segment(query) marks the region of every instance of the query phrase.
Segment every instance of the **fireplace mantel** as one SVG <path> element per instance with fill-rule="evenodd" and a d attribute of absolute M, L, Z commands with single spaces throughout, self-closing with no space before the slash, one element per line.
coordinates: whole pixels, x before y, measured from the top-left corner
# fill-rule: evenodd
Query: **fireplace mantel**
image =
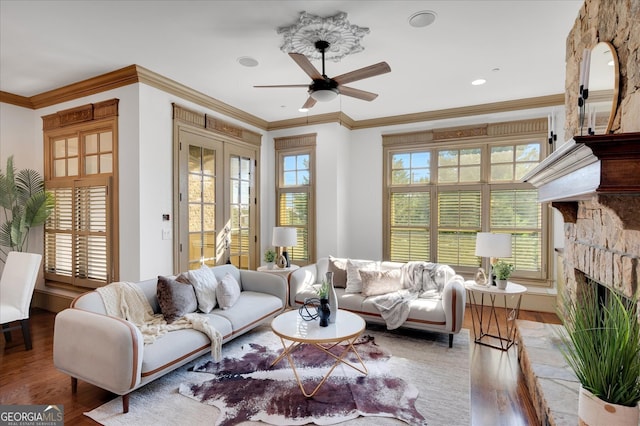
<path fill-rule="evenodd" d="M 575 223 L 578 201 L 588 200 L 597 195 L 600 202 L 613 209 L 622 221 L 625 228 L 640 230 L 640 218 L 636 217 L 640 200 L 640 133 L 626 133 L 588 136 L 578 136 L 562 145 L 535 168 L 524 176 L 522 180 L 530 183 L 538 189 L 538 198 L 540 202 L 549 202 L 561 212 L 567 222 Z"/>

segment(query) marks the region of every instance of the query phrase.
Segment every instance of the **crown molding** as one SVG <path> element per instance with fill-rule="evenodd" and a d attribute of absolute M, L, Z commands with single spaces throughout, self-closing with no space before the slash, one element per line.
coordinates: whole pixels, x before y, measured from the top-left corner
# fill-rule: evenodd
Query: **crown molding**
<path fill-rule="evenodd" d="M 322 124 L 333 123 L 337 123 L 352 131 L 356 123 L 352 118 L 342 112 L 331 112 L 333 113 L 328 113 L 297 118 L 270 122 L 266 129 L 268 131 L 299 127 Z"/>
<path fill-rule="evenodd" d="M 181 98 L 263 130 L 268 131 L 330 123 L 337 123 L 350 130 L 389 126 L 488 114 L 518 110 L 564 105 L 566 95 L 560 94 L 438 110 L 361 120 L 354 120 L 342 112 L 336 112 L 269 122 L 188 87 L 138 65 L 134 64 L 108 73 L 29 97 L 25 97 L 0 91 L 0 102 L 32 109 L 37 109 L 80 98 L 105 91 L 136 83 L 143 83 Z"/>
<path fill-rule="evenodd" d="M 498 102 L 453 108 L 386 117 L 364 120 L 355 121 L 352 129 L 357 129 L 408 124 L 419 122 L 439 120 L 504 112 L 527 109 L 564 105 L 565 101 L 564 94 L 557 94 L 538 97 Z"/>
<path fill-rule="evenodd" d="M 14 105 L 26 108 L 33 109 L 32 103 L 30 98 L 25 97 L 13 94 L 8 92 L 0 91 L 0 103 L 5 103 Z"/>

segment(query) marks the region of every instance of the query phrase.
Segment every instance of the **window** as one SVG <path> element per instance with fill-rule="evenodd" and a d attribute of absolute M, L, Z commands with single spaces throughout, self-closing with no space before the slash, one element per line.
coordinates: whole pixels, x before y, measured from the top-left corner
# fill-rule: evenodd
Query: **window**
<path fill-rule="evenodd" d="M 44 117 L 45 171 L 45 188 L 54 194 L 56 200 L 54 210 L 46 222 L 44 231 L 45 249 L 44 263 L 45 277 L 50 283 L 61 283 L 77 287 L 96 288 L 118 279 L 118 269 L 116 260 L 117 244 L 112 235 L 117 235 L 117 219 L 114 215 L 115 170 L 117 139 L 117 99 L 97 104 L 92 104 Z M 101 116 L 100 120 L 86 120 L 87 116 L 92 117 Z M 80 116 L 82 123 L 73 123 Z M 76 114 L 79 109 L 83 114 Z"/>
<path fill-rule="evenodd" d="M 432 142 L 406 144 L 398 135 L 385 137 L 385 221 L 384 258 L 393 261 L 424 260 L 449 264 L 459 273 L 471 274 L 484 260 L 475 255 L 475 241 L 477 232 L 512 233 L 513 256 L 505 261 L 515 264 L 514 276 L 542 281 L 547 277 L 545 257 L 549 253 L 545 250 L 547 238 L 545 228 L 547 221 L 544 208 L 537 200 L 537 190 L 527 183 L 521 183 L 520 179 L 541 161 L 545 152 L 544 131 L 539 136 L 511 134 L 497 137 L 470 137 L 459 140 L 458 132 L 441 132 L 457 136 Z"/>
<path fill-rule="evenodd" d="M 315 259 L 314 194 L 315 188 L 314 161 L 315 151 L 315 134 L 276 139 L 277 172 L 276 187 L 276 226 L 284 226 L 295 227 L 297 231 L 297 245 L 288 249 L 291 263 L 302 265 L 312 263 Z"/>

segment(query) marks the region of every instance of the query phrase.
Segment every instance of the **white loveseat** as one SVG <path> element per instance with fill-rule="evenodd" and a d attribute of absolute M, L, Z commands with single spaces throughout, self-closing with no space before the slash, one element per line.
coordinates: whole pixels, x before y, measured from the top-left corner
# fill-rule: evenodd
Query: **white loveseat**
<path fill-rule="evenodd" d="M 80 296 L 73 301 L 71 307 L 60 312 L 55 320 L 53 359 L 57 369 L 71 376 L 72 392 L 76 392 L 78 379 L 123 396 L 123 411 L 128 413 L 130 392 L 206 353 L 211 351 L 211 340 L 202 332 L 186 328 L 168 332 L 150 344 L 144 344 L 140 329 L 130 322 L 123 319 L 108 315 L 101 295 L 95 290 Z M 234 265 L 222 265 L 211 268 L 217 280 L 222 280 L 228 272 L 235 278 L 241 289 L 238 299 L 232 306 L 224 310 L 217 307 L 207 314 L 201 313 L 196 315 L 206 315 L 210 325 L 220 332 L 223 344 L 265 322 L 269 321 L 285 309 L 287 298 L 287 284 L 284 278 L 276 275 L 246 270 L 238 270 Z M 161 312 L 157 295 L 158 278 L 137 282 L 155 313 Z"/>
<path fill-rule="evenodd" d="M 458 333 L 462 328 L 465 310 L 466 296 L 462 277 L 456 275 L 452 268 L 446 265 L 437 265 L 429 264 L 435 266 L 432 278 L 433 289 L 424 289 L 419 295 L 408 302 L 408 315 L 402 327 L 445 333 L 449 334 L 449 347 L 452 347 L 454 334 Z M 407 264 L 402 263 L 382 261 L 340 259 L 331 258 L 331 268 L 334 273 L 334 279 L 339 308 L 361 315 L 367 322 L 387 324 L 375 302 L 375 296 L 370 296 L 349 288 L 349 279 L 347 279 L 347 288 L 340 288 L 338 282 L 342 280 L 339 276 L 341 271 L 336 270 L 336 265 L 344 265 L 349 260 L 349 275 L 353 276 L 353 265 L 375 265 L 372 269 L 380 271 L 402 270 Z M 325 278 L 330 266 L 330 258 L 321 258 L 314 264 L 304 266 L 292 273 L 289 278 L 290 294 L 290 304 L 294 307 L 299 307 L 309 298 L 317 298 L 316 289 Z"/>

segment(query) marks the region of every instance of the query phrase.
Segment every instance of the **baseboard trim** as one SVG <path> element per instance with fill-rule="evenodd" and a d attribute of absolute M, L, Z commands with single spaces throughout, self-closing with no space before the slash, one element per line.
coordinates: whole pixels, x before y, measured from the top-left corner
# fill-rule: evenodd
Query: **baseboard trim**
<path fill-rule="evenodd" d="M 55 294 L 41 290 L 35 289 L 32 301 L 32 307 L 40 308 L 52 312 L 57 313 L 69 307 L 74 298 L 70 296 Z"/>

